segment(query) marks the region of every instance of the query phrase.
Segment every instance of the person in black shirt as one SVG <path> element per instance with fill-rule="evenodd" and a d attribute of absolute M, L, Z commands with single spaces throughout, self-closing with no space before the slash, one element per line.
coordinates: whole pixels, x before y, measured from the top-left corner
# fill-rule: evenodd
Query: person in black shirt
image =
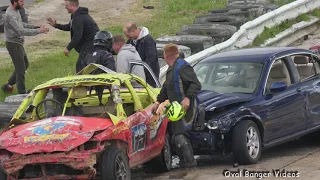
<path fill-rule="evenodd" d="M 189 63 L 179 57 L 179 53 L 177 45 L 173 44 L 168 44 L 164 46 L 164 58 L 169 67 L 166 74 L 166 80 L 164 83 L 155 103 L 152 108 L 153 112 L 156 112 L 160 104 L 168 99 L 171 102 L 176 101 L 182 105 L 186 112 L 185 117 L 180 120 L 173 122 L 168 123 L 168 129 L 171 134 L 174 138 L 174 143 L 178 157 L 179 156 L 180 161 L 180 167 L 192 167 L 198 165 L 194 157 L 193 150 L 190 142 L 188 137 L 188 133 L 186 133 L 192 125 L 194 118 L 195 110 L 197 107 L 196 95 L 201 89 L 201 85 L 193 69 L 189 64 Z"/>
<path fill-rule="evenodd" d="M 88 13 L 88 8 L 83 7 L 79 7 L 79 0 L 65 0 L 65 7 L 71 15 L 71 21 L 67 24 L 57 24 L 56 20 L 49 18 L 47 20 L 50 25 L 58 29 L 65 31 L 70 31 L 71 35 L 71 40 L 64 52 L 67 57 L 69 53 L 74 48 L 79 54 L 76 66 L 76 72 L 80 72 L 83 62 L 83 61 L 87 54 L 93 50 L 93 41 L 95 34 L 100 30 L 96 23 L 93 19 Z"/>
<path fill-rule="evenodd" d="M 80 68 L 83 69 L 83 68 L 91 63 L 99 64 L 104 66 L 108 68 L 113 71 L 116 71 L 115 62 L 113 55 L 112 56 L 111 51 L 113 43 L 113 37 L 111 33 L 106 31 L 100 31 L 95 35 L 94 40 L 94 44 L 95 50 L 87 55 L 84 60 L 84 66 Z M 92 73 L 94 74 L 98 74 L 102 72 L 97 72 L 101 69 L 97 69 L 97 70 Z"/>
<path fill-rule="evenodd" d="M 156 47 L 156 43 L 152 36 L 149 34 L 149 30 L 145 27 L 138 27 L 133 23 L 129 23 L 124 26 L 123 31 L 123 32 L 128 39 L 127 44 L 130 44 L 134 46 L 138 52 L 143 62 L 144 62 L 149 65 L 152 70 L 156 76 L 156 78 L 159 78 L 160 69 L 158 59 L 157 51 Z M 149 72 L 150 71 L 145 71 L 146 78 L 146 82 L 153 87 L 156 87 L 156 83 L 153 78 Z"/>

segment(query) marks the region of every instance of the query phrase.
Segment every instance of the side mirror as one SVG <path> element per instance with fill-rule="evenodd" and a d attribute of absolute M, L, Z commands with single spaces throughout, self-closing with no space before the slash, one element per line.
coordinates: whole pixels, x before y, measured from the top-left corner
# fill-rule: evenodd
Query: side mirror
<path fill-rule="evenodd" d="M 270 87 L 270 92 L 279 92 L 283 91 L 287 88 L 287 84 L 284 82 L 274 82 L 276 83 L 272 83 L 272 85 Z"/>

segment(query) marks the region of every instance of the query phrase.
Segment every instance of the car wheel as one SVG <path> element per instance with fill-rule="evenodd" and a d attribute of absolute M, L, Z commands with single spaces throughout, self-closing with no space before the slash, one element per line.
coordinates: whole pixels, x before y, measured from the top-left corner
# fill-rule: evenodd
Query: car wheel
<path fill-rule="evenodd" d="M 162 151 L 160 155 L 154 158 L 145 164 L 147 172 L 157 172 L 161 173 L 170 171 L 172 167 L 172 156 L 171 151 L 170 138 L 168 132 L 165 137 L 165 142 Z"/>
<path fill-rule="evenodd" d="M 131 180 L 131 170 L 129 165 L 129 161 L 127 156 L 122 150 L 118 148 L 112 147 L 113 148 L 106 149 L 103 154 L 101 158 L 100 176 L 101 180 L 115 180 L 113 179 L 122 180 Z"/>
<path fill-rule="evenodd" d="M 257 126 L 253 121 L 249 120 L 244 120 L 239 123 L 234 127 L 233 136 L 233 152 L 235 156 L 239 163 L 244 165 L 257 163 L 260 158 L 261 154 L 261 148 L 262 146 L 261 142 L 261 138 L 259 130 Z"/>

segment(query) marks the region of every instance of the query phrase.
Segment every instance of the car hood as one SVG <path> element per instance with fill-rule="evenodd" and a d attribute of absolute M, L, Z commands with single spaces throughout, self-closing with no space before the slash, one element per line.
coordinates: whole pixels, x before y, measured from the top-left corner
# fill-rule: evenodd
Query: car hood
<path fill-rule="evenodd" d="M 2 147 L 11 152 L 22 154 L 26 154 L 46 152 L 65 151 L 69 151 L 74 148 L 88 141 L 93 135 L 96 131 L 100 131 L 105 129 L 113 125 L 111 120 L 97 118 L 71 117 L 61 116 L 37 121 L 17 126 L 3 133 L 0 137 L 0 142 Z"/>
<path fill-rule="evenodd" d="M 214 91 L 202 90 L 204 91 L 200 91 L 197 96 L 198 96 L 199 102 L 200 104 L 204 105 L 206 111 L 214 110 L 214 109 L 218 108 L 232 104 L 241 102 L 245 102 L 253 100 L 254 96 L 252 94 L 232 93 L 218 93 Z"/>

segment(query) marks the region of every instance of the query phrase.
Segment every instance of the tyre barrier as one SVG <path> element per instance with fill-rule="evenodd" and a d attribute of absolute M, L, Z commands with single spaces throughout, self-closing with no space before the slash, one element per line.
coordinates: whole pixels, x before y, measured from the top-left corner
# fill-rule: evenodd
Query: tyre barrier
<path fill-rule="evenodd" d="M 230 38 L 237 30 L 237 28 L 236 27 L 231 25 L 217 24 L 193 24 L 191 25 L 184 25 L 181 30 L 181 32 L 177 32 L 177 35 L 204 35 L 209 36 L 213 38 L 214 44 L 220 43 Z"/>
<path fill-rule="evenodd" d="M 237 10 L 248 11 L 246 10 L 261 8 L 261 5 L 235 5 L 230 6 L 230 5 L 228 6 L 227 4 L 226 8 L 221 8 L 217 9 L 209 10 L 209 13 L 226 13 L 233 10 Z"/>
<path fill-rule="evenodd" d="M 222 24 L 235 26 L 239 29 L 241 25 L 242 25 L 247 22 L 247 18 L 234 16 L 222 16 L 217 14 L 213 14 L 211 15 L 205 15 L 196 17 L 194 21 L 194 24 Z"/>
<path fill-rule="evenodd" d="M 161 37 L 156 40 L 157 43 L 164 43 L 162 44 L 172 43 L 189 47 L 191 50 L 191 55 L 196 53 L 207 48 L 225 41 L 231 37 L 240 27 L 250 19 L 254 19 L 266 13 L 270 9 L 275 10 L 277 6 L 270 4 L 262 3 L 258 1 L 237 1 L 230 3 L 224 8 L 209 10 L 207 15 L 198 16 L 194 19 L 194 23 L 191 25 L 186 25 L 182 27 L 181 31 L 176 32 L 176 36 L 167 36 Z M 199 38 L 197 41 L 197 36 L 202 38 L 205 37 L 211 37 L 212 40 L 207 39 L 206 42 Z M 162 50 L 158 50 L 158 57 L 163 59 Z M 159 59 L 159 63 L 163 62 L 161 59 Z M 235 26 L 236 30 L 233 30 Z"/>
<path fill-rule="evenodd" d="M 190 48 L 192 54 L 199 52 L 210 47 L 214 45 L 213 39 L 212 38 L 208 36 L 198 35 L 177 35 L 175 36 L 166 36 L 156 39 L 156 43 L 163 44 L 174 43 L 174 44 L 186 46 Z"/>
<path fill-rule="evenodd" d="M 166 61 L 162 58 L 158 58 L 159 66 L 161 68 L 165 66 L 166 65 L 167 65 Z"/>
<path fill-rule="evenodd" d="M 4 101 L 4 102 L 9 103 L 21 103 L 24 99 L 25 98 L 26 98 L 28 94 L 19 94 L 15 95 L 7 96 Z"/>
<path fill-rule="evenodd" d="M 189 47 L 181 45 L 177 45 L 178 47 L 179 53 L 181 58 L 182 55 L 185 58 L 191 56 L 191 49 Z M 163 49 L 166 44 L 157 43 L 156 46 L 157 50 L 158 58 L 164 58 L 163 53 Z"/>
<path fill-rule="evenodd" d="M 6 9 L 10 6 L 3 6 L 1 7 L 0 8 L 0 33 L 4 33 L 4 20 Z"/>
<path fill-rule="evenodd" d="M 15 113 L 18 108 L 20 104 L 21 103 L 9 103 L 1 102 L 0 105 L 0 126 L 2 126 L 8 123 L 11 119 Z"/>

